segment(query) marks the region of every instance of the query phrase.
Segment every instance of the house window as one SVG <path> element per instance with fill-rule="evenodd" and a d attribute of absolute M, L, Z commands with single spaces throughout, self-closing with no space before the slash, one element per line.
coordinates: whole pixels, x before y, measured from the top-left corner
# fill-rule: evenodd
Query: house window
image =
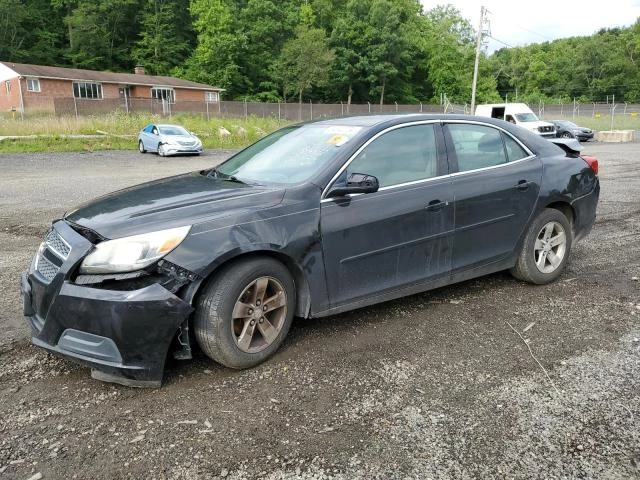
<path fill-rule="evenodd" d="M 205 101 L 208 103 L 218 103 L 219 101 L 219 92 L 205 92 Z"/>
<path fill-rule="evenodd" d="M 39 79 L 35 78 L 28 78 L 26 79 L 27 91 L 32 92 L 41 92 Z"/>
<path fill-rule="evenodd" d="M 10 80 L 6 80 L 5 83 L 6 95 L 9 96 L 11 92 L 11 82 Z"/>
<path fill-rule="evenodd" d="M 174 89 L 170 88 L 160 87 L 152 87 L 151 90 L 152 98 L 163 101 L 167 101 L 170 103 L 175 103 L 175 94 Z"/>
<path fill-rule="evenodd" d="M 75 98 L 84 99 L 103 99 L 102 85 L 98 83 L 86 82 L 73 82 L 73 89 Z"/>

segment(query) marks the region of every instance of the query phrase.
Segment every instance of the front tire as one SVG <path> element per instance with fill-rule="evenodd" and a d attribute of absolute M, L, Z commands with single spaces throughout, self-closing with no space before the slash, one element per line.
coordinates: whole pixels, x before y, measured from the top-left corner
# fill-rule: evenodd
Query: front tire
<path fill-rule="evenodd" d="M 166 154 L 164 144 L 159 144 L 157 148 L 157 152 L 160 157 L 164 157 Z"/>
<path fill-rule="evenodd" d="M 569 257 L 572 244 L 573 236 L 571 225 L 566 216 L 558 210 L 547 208 L 531 224 L 528 229 L 516 264 L 510 271 L 513 276 L 521 280 L 536 284 L 547 284 L 557 279 L 563 272 Z"/>
<path fill-rule="evenodd" d="M 281 263 L 269 257 L 262 257 L 240 260 L 230 265 L 212 279 L 198 299 L 194 320 L 194 329 L 197 342 L 205 354 L 216 362 L 228 367 L 238 369 L 250 368 L 263 362 L 279 348 L 288 332 L 294 315 L 295 305 L 295 290 L 294 283 L 286 267 Z"/>

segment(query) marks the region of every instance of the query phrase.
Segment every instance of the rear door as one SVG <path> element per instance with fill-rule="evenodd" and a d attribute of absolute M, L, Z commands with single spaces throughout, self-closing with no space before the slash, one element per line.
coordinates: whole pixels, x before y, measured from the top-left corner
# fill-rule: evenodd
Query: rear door
<path fill-rule="evenodd" d="M 455 198 L 455 230 L 453 242 L 453 272 L 481 266 L 505 259 L 513 252 L 520 237 L 528 222 L 537 200 L 542 176 L 542 161 L 534 155 L 520 142 L 507 132 L 490 125 L 468 122 L 448 122 L 444 127 L 448 156 L 454 170 L 452 186 Z"/>
<path fill-rule="evenodd" d="M 449 274 L 451 265 L 451 235 L 453 228 L 453 196 L 450 179 L 447 175 L 444 151 L 444 142 L 439 124 L 431 123 L 395 127 L 378 135 L 367 144 L 346 164 L 327 190 L 334 184 L 340 184 L 350 173 L 364 173 L 376 176 L 380 184 L 379 192 L 344 197 L 323 199 L 321 205 L 321 227 L 327 282 L 332 306 L 346 304 L 385 291 Z"/>

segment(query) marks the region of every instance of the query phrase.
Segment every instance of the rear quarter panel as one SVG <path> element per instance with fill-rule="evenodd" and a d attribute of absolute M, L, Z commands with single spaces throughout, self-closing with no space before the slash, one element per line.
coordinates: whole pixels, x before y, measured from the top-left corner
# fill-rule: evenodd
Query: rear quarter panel
<path fill-rule="evenodd" d="M 597 176 L 582 158 L 565 156 L 562 152 L 561 154 L 543 158 L 543 175 L 540 193 L 536 210 L 538 212 L 550 205 L 559 202 L 568 203 L 572 208 L 574 215 L 574 233 L 578 239 L 584 235 L 586 230 L 590 229 L 594 221 L 599 194 L 599 181 Z"/>

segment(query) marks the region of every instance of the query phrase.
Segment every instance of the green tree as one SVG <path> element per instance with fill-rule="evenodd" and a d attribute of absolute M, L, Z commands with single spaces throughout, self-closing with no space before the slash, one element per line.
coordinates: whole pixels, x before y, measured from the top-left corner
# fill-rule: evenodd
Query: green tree
<path fill-rule="evenodd" d="M 230 0 L 191 0 L 190 10 L 194 19 L 193 28 L 197 35 L 197 44 L 191 56 L 187 61 L 186 76 L 193 80 L 225 88 L 232 98 L 237 95 L 247 90 L 247 81 L 240 71 L 239 60 L 240 53 L 245 49 L 246 37 L 237 33 L 234 22 L 234 18 L 237 12 L 234 2 Z"/>
<path fill-rule="evenodd" d="M 285 96 L 290 93 L 296 93 L 301 105 L 304 93 L 312 88 L 326 85 L 329 79 L 328 73 L 335 56 L 334 52 L 329 48 L 327 39 L 323 30 L 316 28 L 311 28 L 305 25 L 300 25 L 296 30 L 296 36 L 285 43 L 279 58 L 273 69 L 274 77 L 281 82 Z"/>
<path fill-rule="evenodd" d="M 187 10 L 182 8 L 175 0 L 145 0 L 143 9 L 145 13 L 142 17 L 140 28 L 139 38 L 132 52 L 132 56 L 136 63 L 143 65 L 153 74 L 166 75 L 176 66 L 181 65 L 187 56 L 191 47 L 190 42 L 191 20 Z"/>
<path fill-rule="evenodd" d="M 433 100 L 437 100 L 444 94 L 451 102 L 464 103 L 470 101 L 474 60 L 475 54 L 474 33 L 468 21 L 462 17 L 459 11 L 451 6 L 431 8 L 425 15 L 421 23 L 421 27 L 423 34 L 418 37 L 422 40 L 421 48 L 425 53 L 429 81 L 432 86 Z M 485 77 L 480 75 L 480 80 Z"/>
<path fill-rule="evenodd" d="M 32 0 L 28 3 L 18 0 L 0 0 L 0 59 L 8 61 L 48 64 L 58 64 L 61 51 L 63 47 L 65 28 L 63 22 L 63 15 L 47 0 Z"/>
<path fill-rule="evenodd" d="M 138 29 L 137 14 L 140 10 L 138 0 L 105 0 L 98 2 L 87 2 L 79 3 L 65 19 L 69 29 L 69 48 L 65 55 L 74 67 L 111 70 L 131 69 L 133 65 L 130 48 L 137 35 Z"/>
<path fill-rule="evenodd" d="M 293 34 L 294 29 L 298 22 L 294 13 L 297 9 L 292 3 L 282 2 L 275 3 L 271 0 L 249 0 L 246 5 L 238 14 L 239 21 L 238 28 L 242 28 L 243 35 L 247 38 L 244 49 L 238 59 L 239 68 L 245 78 L 247 88 L 245 93 L 248 98 L 273 101 L 279 98 L 278 87 L 271 75 L 272 67 L 278 56 L 284 44 Z"/>

